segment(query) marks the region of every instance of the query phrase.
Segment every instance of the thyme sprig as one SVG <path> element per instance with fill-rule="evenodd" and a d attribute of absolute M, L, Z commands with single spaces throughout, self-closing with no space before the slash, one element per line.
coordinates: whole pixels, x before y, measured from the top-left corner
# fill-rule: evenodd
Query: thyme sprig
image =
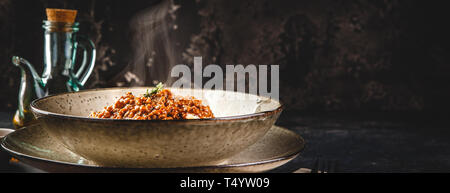
<path fill-rule="evenodd" d="M 158 93 L 163 90 L 164 85 L 161 82 L 157 84 L 156 87 L 151 90 L 149 94 L 149 90 L 147 88 L 146 94 L 145 92 L 144 97 L 151 97 L 153 95 Z"/>

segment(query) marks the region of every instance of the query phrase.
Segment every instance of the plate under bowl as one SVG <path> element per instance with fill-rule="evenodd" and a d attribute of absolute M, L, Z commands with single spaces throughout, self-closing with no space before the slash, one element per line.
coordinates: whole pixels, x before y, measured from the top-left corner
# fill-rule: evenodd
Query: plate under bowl
<path fill-rule="evenodd" d="M 96 163 L 72 152 L 62 146 L 58 141 L 53 139 L 40 125 L 33 125 L 10 134 L 6 136 L 1 145 L 8 153 L 22 162 L 48 172 L 262 172 L 270 170 L 280 166 L 293 159 L 300 154 L 304 147 L 304 140 L 296 133 L 284 128 L 276 126 L 272 127 L 263 138 L 242 152 L 227 159 L 222 164 L 214 165 L 206 165 L 195 167 L 184 167 L 160 168 L 149 166 L 145 168 L 137 168 L 113 167 Z"/>

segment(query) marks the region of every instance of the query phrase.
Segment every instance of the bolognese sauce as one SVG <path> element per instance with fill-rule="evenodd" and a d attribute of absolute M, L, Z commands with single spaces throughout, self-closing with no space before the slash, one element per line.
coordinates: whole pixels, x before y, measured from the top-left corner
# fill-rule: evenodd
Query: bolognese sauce
<path fill-rule="evenodd" d="M 202 104 L 202 101 L 193 97 L 186 97 L 174 96 L 170 90 L 166 89 L 161 89 L 161 90 L 150 95 L 149 94 L 142 96 L 134 96 L 130 91 L 125 95 L 120 97 L 114 104 L 106 107 L 100 111 L 91 113 L 90 117 L 99 118 L 124 119 L 147 120 L 171 120 L 194 119 L 215 118 L 209 106 Z"/>

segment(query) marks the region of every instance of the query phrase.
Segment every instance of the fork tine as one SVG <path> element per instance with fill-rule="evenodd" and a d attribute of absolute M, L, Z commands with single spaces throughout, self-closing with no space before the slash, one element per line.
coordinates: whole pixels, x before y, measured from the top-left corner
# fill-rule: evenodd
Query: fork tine
<path fill-rule="evenodd" d="M 324 170 L 326 166 L 325 162 L 321 159 L 320 158 L 319 163 L 318 173 L 324 173 Z"/>
<path fill-rule="evenodd" d="M 322 166 L 323 164 L 322 168 L 322 172 L 320 173 L 328 173 L 329 167 L 328 161 L 326 160 L 322 160 Z"/>
<path fill-rule="evenodd" d="M 334 165 L 333 167 L 333 161 L 332 160 L 328 160 L 327 163 L 328 163 L 327 166 L 328 164 L 327 173 L 331 173 L 333 169 Z"/>
<path fill-rule="evenodd" d="M 328 173 L 333 173 L 335 170 L 335 160 L 329 160 L 329 165 L 328 163 L 329 167 L 328 165 L 329 169 L 328 167 Z"/>
<path fill-rule="evenodd" d="M 316 160 L 315 160 L 313 165 L 312 168 L 311 173 L 318 173 L 319 172 L 318 168 L 319 170 L 318 166 L 319 168 L 319 160 L 317 157 Z"/>
<path fill-rule="evenodd" d="M 330 160 L 326 159 L 316 158 L 314 162 L 313 166 L 311 170 L 311 173 L 333 173 L 336 171 L 337 165 L 337 161 L 335 160 Z"/>

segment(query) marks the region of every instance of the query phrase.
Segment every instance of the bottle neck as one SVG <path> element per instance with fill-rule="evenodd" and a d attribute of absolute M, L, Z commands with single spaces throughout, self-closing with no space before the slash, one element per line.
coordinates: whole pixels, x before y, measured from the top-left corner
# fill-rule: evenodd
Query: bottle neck
<path fill-rule="evenodd" d="M 42 26 L 45 30 L 45 32 L 72 32 L 72 33 L 80 31 L 79 30 L 79 23 L 77 22 L 72 23 L 62 22 L 55 22 L 44 20 L 43 22 L 43 26 Z"/>

